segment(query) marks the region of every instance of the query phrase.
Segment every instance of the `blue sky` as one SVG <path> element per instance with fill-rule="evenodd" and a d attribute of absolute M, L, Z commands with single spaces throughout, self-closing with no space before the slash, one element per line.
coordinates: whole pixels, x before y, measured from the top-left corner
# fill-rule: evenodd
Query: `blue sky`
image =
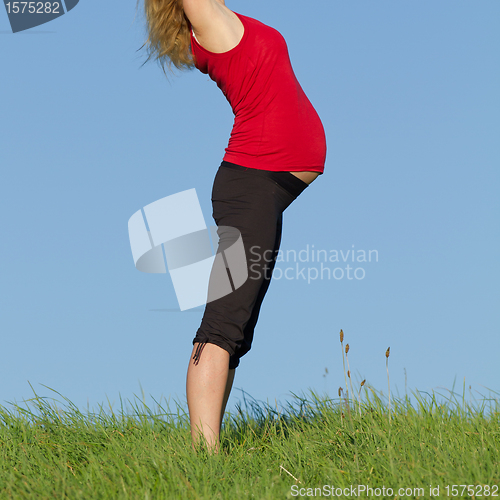
<path fill-rule="evenodd" d="M 344 329 L 353 380 L 366 379 L 375 389 L 387 392 L 385 352 L 390 345 L 391 391 L 437 391 L 471 385 L 473 395 L 488 394 L 484 386 L 500 393 L 499 277 L 500 99 L 500 3 L 496 0 L 418 0 L 327 0 L 306 9 L 304 2 L 227 1 L 228 8 L 277 28 L 286 38 L 295 74 L 323 121 L 329 146 L 325 171 L 285 212 L 282 250 L 376 250 L 379 259 L 353 265 L 363 268 L 364 279 L 275 279 L 263 304 L 252 351 L 241 360 L 229 406 L 241 399 L 240 388 L 259 400 L 283 402 L 311 389 L 335 397 L 344 380 L 338 330 Z M 45 385 L 58 391 L 82 408 L 132 398 L 142 390 L 149 396 L 185 402 L 185 375 L 193 338 L 202 318 L 202 309 L 180 312 L 169 274 L 141 274 L 134 266 L 127 231 L 128 218 L 143 206 L 185 189 L 196 189 L 207 224 L 212 224 L 210 197 L 213 179 L 226 147 L 233 120 L 231 109 L 219 89 L 207 76 L 193 70 L 167 80 L 155 62 L 141 66 L 146 57 L 139 49 L 146 37 L 141 13 L 135 18 L 135 3 L 81 1 L 71 12 L 47 24 L 12 35 L 6 13 L 0 13 L 1 110 L 0 137 L 2 240 L 0 247 L 0 404 L 32 397 L 30 382 L 40 395 L 52 395 Z M 332 270 L 348 263 L 326 263 Z M 277 269 L 296 265 L 284 261 Z"/>

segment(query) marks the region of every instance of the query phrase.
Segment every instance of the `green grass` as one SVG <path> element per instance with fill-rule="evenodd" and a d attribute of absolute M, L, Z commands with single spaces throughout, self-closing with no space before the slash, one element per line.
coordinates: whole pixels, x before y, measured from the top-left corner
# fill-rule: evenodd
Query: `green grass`
<path fill-rule="evenodd" d="M 0 407 L 0 498 L 67 499 L 218 499 L 269 499 L 292 498 L 292 488 L 320 488 L 325 485 L 343 488 L 359 485 L 393 489 L 393 496 L 379 494 L 378 498 L 401 498 L 397 488 L 424 488 L 424 495 L 413 493 L 410 498 L 429 497 L 429 485 L 440 486 L 440 497 L 446 497 L 445 485 L 495 485 L 500 497 L 500 408 L 497 400 L 485 399 L 473 407 L 462 398 L 457 399 L 453 394 L 443 403 L 433 395 L 426 398 L 417 397 L 417 403 L 412 406 L 408 398 L 392 400 L 390 419 L 387 404 L 372 390 L 366 392 L 361 405 L 353 402 L 348 409 L 345 401 L 321 398 L 313 393 L 306 398 L 296 396 L 281 413 L 267 405 L 246 401 L 225 421 L 220 454 L 211 456 L 203 451 L 196 453 L 191 449 L 187 417 L 180 407 L 173 413 L 159 405 L 152 411 L 142 402 L 117 414 L 101 409 L 96 413 L 82 413 L 66 399 L 62 410 L 54 400 L 36 397 L 24 406 Z M 454 498 L 468 498 L 459 494 Z"/>

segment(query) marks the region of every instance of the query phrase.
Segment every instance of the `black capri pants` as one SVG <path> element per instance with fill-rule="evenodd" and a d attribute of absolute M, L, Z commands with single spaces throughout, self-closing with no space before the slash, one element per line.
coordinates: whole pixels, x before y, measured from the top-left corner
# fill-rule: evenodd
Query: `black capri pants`
<path fill-rule="evenodd" d="M 223 232 L 229 228 L 235 228 L 240 232 L 245 252 L 248 270 L 248 279 L 238 288 L 226 295 L 207 303 L 201 323 L 193 342 L 199 344 L 193 359 L 197 364 L 206 343 L 216 344 L 230 353 L 229 369 L 235 369 L 239 364 L 239 359 L 250 350 L 262 302 L 269 286 L 281 241 L 282 229 L 282 213 L 309 185 L 289 172 L 277 172 L 249 168 L 223 161 L 215 176 L 212 193 L 213 218 L 218 227 L 219 243 L 218 253 L 221 249 L 225 236 Z"/>

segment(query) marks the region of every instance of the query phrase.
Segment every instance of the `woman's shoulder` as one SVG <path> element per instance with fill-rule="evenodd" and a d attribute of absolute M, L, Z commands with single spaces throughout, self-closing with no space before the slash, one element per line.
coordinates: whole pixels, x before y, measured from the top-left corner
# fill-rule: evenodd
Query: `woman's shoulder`
<path fill-rule="evenodd" d="M 190 22 L 191 28 L 196 40 L 200 46 L 209 52 L 217 54 L 227 52 L 239 44 L 244 35 L 245 27 L 249 25 L 246 16 L 242 16 L 232 11 L 222 4 L 215 2 L 216 5 L 213 10 L 208 12 L 203 16 L 191 19 L 189 14 L 185 11 L 186 15 Z"/>

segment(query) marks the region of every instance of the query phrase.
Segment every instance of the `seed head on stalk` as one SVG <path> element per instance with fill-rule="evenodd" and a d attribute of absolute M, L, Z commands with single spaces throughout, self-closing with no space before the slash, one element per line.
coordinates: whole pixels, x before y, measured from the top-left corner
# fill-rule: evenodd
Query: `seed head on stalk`
<path fill-rule="evenodd" d="M 386 359 L 386 365 L 388 381 L 389 399 L 389 423 L 391 420 L 391 404 L 390 385 L 389 372 L 388 365 L 388 361 L 390 354 L 390 348 L 389 346 L 385 353 Z"/>
<path fill-rule="evenodd" d="M 349 392 L 347 389 L 348 385 L 347 383 L 347 379 L 345 367 L 344 348 L 343 346 L 344 334 L 343 330 L 341 328 L 340 333 L 340 339 L 342 351 L 343 366 L 346 388 L 346 398 L 348 402 L 348 398 Z M 348 350 L 348 343 L 346 346 L 346 354 Z"/>
<path fill-rule="evenodd" d="M 360 415 L 361 417 L 361 403 L 360 396 L 361 388 L 365 385 L 366 379 L 364 379 L 361 383 L 358 391 L 358 395 L 359 407 L 358 405 Z"/>
<path fill-rule="evenodd" d="M 342 409 L 342 395 L 343 391 L 342 387 L 339 387 L 338 392 L 339 397 L 340 399 L 341 417 L 341 424 L 343 427 L 343 419 L 344 415 Z"/>

